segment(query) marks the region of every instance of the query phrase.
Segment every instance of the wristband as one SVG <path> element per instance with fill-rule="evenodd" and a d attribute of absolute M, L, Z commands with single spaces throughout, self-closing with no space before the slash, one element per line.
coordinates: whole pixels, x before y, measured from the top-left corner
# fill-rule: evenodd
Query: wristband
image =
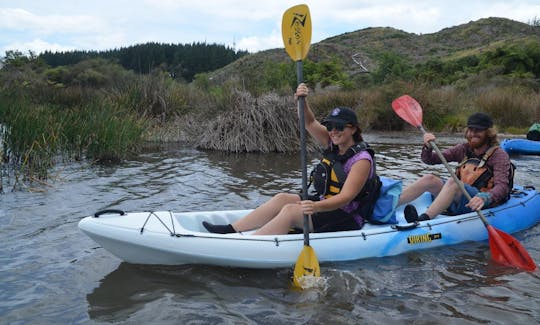
<path fill-rule="evenodd" d="M 491 202 L 491 197 L 489 193 L 485 192 L 479 192 L 474 196 L 482 198 L 484 202 L 484 204 L 483 208 L 485 208 L 489 206 Z"/>

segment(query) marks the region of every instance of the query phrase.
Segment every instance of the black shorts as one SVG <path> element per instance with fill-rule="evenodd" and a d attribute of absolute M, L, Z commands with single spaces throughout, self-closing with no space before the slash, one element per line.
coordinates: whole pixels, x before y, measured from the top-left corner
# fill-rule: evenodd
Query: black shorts
<path fill-rule="evenodd" d="M 362 228 L 355 220 L 353 216 L 341 209 L 336 210 L 316 213 L 310 217 L 311 218 L 315 234 L 316 233 L 330 232 L 341 231 L 354 230 L 358 230 Z M 315 195 L 308 195 L 308 199 L 314 201 L 320 201 L 319 197 Z M 299 195 L 301 200 L 302 198 L 301 193 Z"/>
<path fill-rule="evenodd" d="M 328 211 L 316 213 L 311 217 L 315 233 L 329 232 L 342 231 L 353 230 L 357 230 L 361 229 L 361 228 L 351 215 L 340 209 L 336 209 L 338 210 Z"/>

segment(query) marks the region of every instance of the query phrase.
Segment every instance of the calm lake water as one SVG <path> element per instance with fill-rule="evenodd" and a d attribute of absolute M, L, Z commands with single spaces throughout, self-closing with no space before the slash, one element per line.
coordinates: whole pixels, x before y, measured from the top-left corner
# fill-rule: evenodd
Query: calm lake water
<path fill-rule="evenodd" d="M 149 323 L 160 324 L 251 324 L 318 323 L 341 324 L 365 323 L 528 324 L 540 324 L 540 272 L 528 273 L 502 267 L 490 262 L 488 242 L 472 243 L 391 257 L 321 265 L 321 272 L 327 281 L 325 288 L 294 292 L 288 285 L 293 269 L 257 270 L 190 265 L 172 267 L 131 265 L 117 259 L 80 232 L 76 226 L 80 219 L 101 209 L 198 211 L 253 208 L 281 190 L 297 191 L 300 187 L 300 161 L 298 155 L 268 154 L 229 155 L 169 145 L 149 149 L 135 159 L 113 167 L 94 166 L 84 163 L 68 163 L 54 169 L 54 181 L 31 191 L 9 191 L 13 185 L 4 177 L 4 193 L 0 197 L 0 324 L 112 323 L 121 324 Z M 378 151 L 379 174 L 404 179 L 405 185 L 425 173 L 446 174 L 443 166 L 426 166 L 419 160 L 421 137 L 416 134 L 405 136 L 370 134 L 365 138 Z M 516 184 L 540 187 L 540 156 L 513 156 L 517 167 Z M 540 225 L 514 235 L 529 252 L 536 262 L 540 263 Z M 440 138 L 441 148 L 462 141 L 459 137 Z"/>

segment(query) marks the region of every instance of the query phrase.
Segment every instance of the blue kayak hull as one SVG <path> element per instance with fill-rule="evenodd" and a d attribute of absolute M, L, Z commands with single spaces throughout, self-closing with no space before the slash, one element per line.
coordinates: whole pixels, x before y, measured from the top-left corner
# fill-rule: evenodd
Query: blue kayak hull
<path fill-rule="evenodd" d="M 499 146 L 509 154 L 537 155 L 540 155 L 540 141 L 535 141 L 524 139 L 504 139 Z"/>

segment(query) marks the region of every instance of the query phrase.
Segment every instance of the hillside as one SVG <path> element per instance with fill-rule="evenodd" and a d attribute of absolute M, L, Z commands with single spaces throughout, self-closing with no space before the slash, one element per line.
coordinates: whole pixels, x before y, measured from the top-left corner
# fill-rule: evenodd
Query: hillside
<path fill-rule="evenodd" d="M 460 25 L 443 29 L 438 32 L 430 34 L 414 34 L 388 27 L 380 27 L 368 28 L 335 36 L 324 40 L 311 46 L 307 59 L 317 62 L 327 60 L 331 58 L 339 58 L 346 68 L 347 73 L 351 75 L 364 71 L 361 65 L 369 71 L 373 71 L 378 66 L 378 58 L 382 53 L 389 52 L 405 57 L 412 64 L 425 62 L 433 58 L 445 59 L 458 58 L 462 56 L 478 54 L 487 49 L 505 44 L 514 44 L 530 41 L 540 42 L 540 28 L 523 23 L 504 18 L 486 18 Z M 279 62 L 285 62 L 290 61 L 283 48 L 268 50 L 245 56 L 234 62 L 216 71 L 212 75 L 214 80 L 223 81 L 232 76 L 241 76 L 260 68 L 264 62 L 270 61 Z"/>

